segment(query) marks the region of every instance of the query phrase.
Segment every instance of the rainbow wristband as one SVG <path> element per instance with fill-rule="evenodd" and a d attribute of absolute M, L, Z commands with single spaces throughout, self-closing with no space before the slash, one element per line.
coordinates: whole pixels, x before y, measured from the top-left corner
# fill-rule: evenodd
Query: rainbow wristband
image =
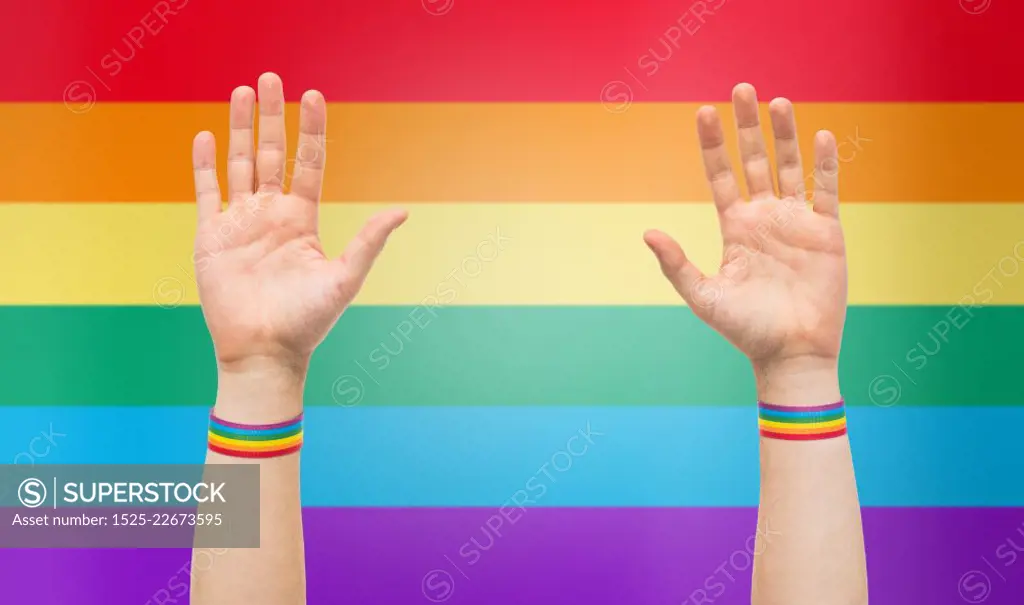
<path fill-rule="evenodd" d="M 760 436 L 776 439 L 802 441 L 829 439 L 845 435 L 847 431 L 844 400 L 831 404 L 809 407 L 798 407 L 774 405 L 758 401 Z"/>
<path fill-rule="evenodd" d="M 228 456 L 246 458 L 268 458 L 284 456 L 301 450 L 303 437 L 302 414 L 290 420 L 274 424 L 248 425 L 231 422 L 216 418 L 211 409 L 208 439 L 209 450 Z"/>

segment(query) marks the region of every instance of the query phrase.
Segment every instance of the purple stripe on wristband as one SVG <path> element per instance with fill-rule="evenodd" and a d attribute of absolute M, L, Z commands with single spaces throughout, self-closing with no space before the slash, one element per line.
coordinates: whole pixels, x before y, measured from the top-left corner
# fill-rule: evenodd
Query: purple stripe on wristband
<path fill-rule="evenodd" d="M 270 424 L 252 425 L 229 422 L 218 417 L 214 413 L 212 409 L 210 412 L 210 418 L 214 420 L 218 423 L 225 426 L 238 429 L 261 430 L 277 429 L 293 425 L 303 420 L 303 414 L 301 413 L 296 417 L 282 422 Z"/>
<path fill-rule="evenodd" d="M 759 401 L 758 404 L 759 409 L 782 412 L 796 411 L 809 412 L 824 412 L 837 410 L 843 408 L 844 404 L 844 400 L 839 400 L 838 402 L 830 404 L 815 406 L 788 406 L 774 405 Z"/>

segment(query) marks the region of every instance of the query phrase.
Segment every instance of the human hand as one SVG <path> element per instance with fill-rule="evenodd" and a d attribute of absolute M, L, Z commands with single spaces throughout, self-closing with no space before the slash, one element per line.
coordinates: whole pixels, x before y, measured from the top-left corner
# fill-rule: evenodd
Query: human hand
<path fill-rule="evenodd" d="M 696 315 L 748 356 L 759 376 L 813 372 L 835 372 L 845 319 L 847 296 L 847 273 L 844 242 L 838 211 L 838 165 L 836 141 L 832 134 L 824 130 L 816 134 L 813 207 L 808 208 L 792 103 L 777 98 L 768 106 L 775 138 L 778 188 L 777 195 L 759 119 L 755 88 L 742 83 L 733 90 L 733 105 L 738 128 L 741 157 L 751 201 L 743 200 L 732 170 L 719 116 L 713 107 L 702 107 L 696 116 L 705 167 L 719 216 L 724 247 L 719 273 L 708 277 L 689 260 L 678 243 L 661 231 L 645 232 L 645 240 L 658 259 L 663 272 Z"/>
<path fill-rule="evenodd" d="M 359 290 L 388 237 L 408 217 L 404 211 L 389 211 L 372 216 L 339 259 L 326 258 L 318 236 L 318 212 L 325 162 L 326 102 L 319 92 L 307 91 L 301 99 L 299 144 L 289 193 L 283 191 L 287 155 L 282 82 L 276 74 L 262 74 L 258 84 L 259 131 L 258 152 L 253 151 L 253 133 L 256 93 L 249 87 L 238 87 L 231 96 L 228 178 L 228 207 L 224 211 L 217 178 L 215 141 L 211 132 L 198 133 L 192 147 L 199 222 L 195 247 L 196 274 L 202 309 L 213 340 L 221 369 L 267 362 L 303 368 L 317 345 L 322 341 Z"/>

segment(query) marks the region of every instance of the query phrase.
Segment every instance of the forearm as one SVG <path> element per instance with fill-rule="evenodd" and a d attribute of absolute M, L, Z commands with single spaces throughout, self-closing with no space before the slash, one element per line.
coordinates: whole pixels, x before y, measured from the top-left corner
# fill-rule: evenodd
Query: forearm
<path fill-rule="evenodd" d="M 196 605 L 294 605 L 306 603 L 298 452 L 287 454 L 299 446 L 303 390 L 309 359 L 360 289 L 391 233 L 407 219 L 405 211 L 395 210 L 374 214 L 338 258 L 327 258 L 319 237 L 318 210 L 325 167 L 326 102 L 321 93 L 309 89 L 300 97 L 298 152 L 288 160 L 283 84 L 277 74 L 260 75 L 257 92 L 248 87 L 237 87 L 231 96 L 227 211 L 217 177 L 217 152 L 213 134 L 204 130 L 193 141 L 193 171 L 197 198 L 196 274 L 204 315 L 219 361 L 219 387 L 211 433 L 212 447 L 244 454 L 242 459 L 210 452 L 208 463 L 260 464 L 260 548 L 231 551 L 218 557 L 216 566 L 201 575 L 194 575 L 192 601 Z M 291 166 L 290 192 L 283 192 L 281 176 Z M 254 459 L 257 452 L 276 456 Z M 244 227 L 236 221 L 244 213 Z"/>
<path fill-rule="evenodd" d="M 193 605 L 296 605 L 305 603 L 305 579 L 299 480 L 299 454 L 295 453 L 276 458 L 254 459 L 233 457 L 210 451 L 207 456 L 207 464 L 260 464 L 260 547 L 253 549 L 231 549 L 218 557 L 215 565 L 202 573 L 193 573 L 192 600 Z M 294 418 L 302 412 L 302 393 L 305 375 L 304 369 L 286 369 L 270 363 L 262 366 L 220 372 L 218 394 L 214 412 L 219 419 L 245 424 L 270 424 Z"/>
<path fill-rule="evenodd" d="M 860 511 L 849 440 L 844 436 L 812 441 L 792 441 L 760 437 L 761 489 L 752 600 L 753 605 L 860 605 L 867 603 L 866 565 Z M 841 400 L 836 367 L 829 365 L 801 363 L 802 367 L 766 368 L 757 371 L 758 396 L 761 401 L 790 406 L 815 406 Z"/>

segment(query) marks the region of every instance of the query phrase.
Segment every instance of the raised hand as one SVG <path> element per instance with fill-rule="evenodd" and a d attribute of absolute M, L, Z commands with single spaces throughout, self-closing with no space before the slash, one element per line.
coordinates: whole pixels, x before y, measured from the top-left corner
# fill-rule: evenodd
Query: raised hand
<path fill-rule="evenodd" d="M 760 376 L 777 370 L 787 374 L 821 370 L 835 372 L 846 313 L 847 277 L 844 241 L 838 213 L 838 168 L 836 140 L 830 132 L 818 132 L 814 143 L 813 204 L 808 205 L 792 103 L 782 98 L 773 100 L 769 109 L 775 138 L 777 190 L 759 121 L 755 88 L 742 83 L 733 90 L 733 104 L 738 130 L 741 158 L 751 201 L 744 200 L 734 176 L 719 117 L 713 107 L 702 107 L 697 114 L 698 131 L 706 171 L 718 212 L 724 246 L 722 262 L 717 275 L 705 276 L 671 237 L 659 231 L 647 231 L 644 239 L 657 257 L 664 274 L 697 315 L 748 356 Z"/>
<path fill-rule="evenodd" d="M 195 252 L 197 279 L 203 312 L 215 345 L 218 363 L 223 367 L 259 360 L 302 366 L 323 339 L 358 291 L 391 232 L 407 218 L 403 211 L 388 211 L 372 217 L 339 258 L 327 258 L 318 237 L 318 213 L 325 163 L 326 103 L 320 92 L 308 91 L 302 96 L 298 148 L 293 164 L 287 161 L 283 87 L 279 77 L 268 72 L 260 77 L 258 85 L 259 139 L 254 152 L 253 139 L 257 95 L 250 87 L 239 87 L 233 92 L 230 105 L 230 136 L 228 156 L 228 207 L 224 211 L 217 178 L 215 142 L 212 134 L 204 131 L 194 138 L 193 159 L 198 210 L 198 224 Z M 287 165 L 293 165 L 290 192 L 283 191 Z"/>

